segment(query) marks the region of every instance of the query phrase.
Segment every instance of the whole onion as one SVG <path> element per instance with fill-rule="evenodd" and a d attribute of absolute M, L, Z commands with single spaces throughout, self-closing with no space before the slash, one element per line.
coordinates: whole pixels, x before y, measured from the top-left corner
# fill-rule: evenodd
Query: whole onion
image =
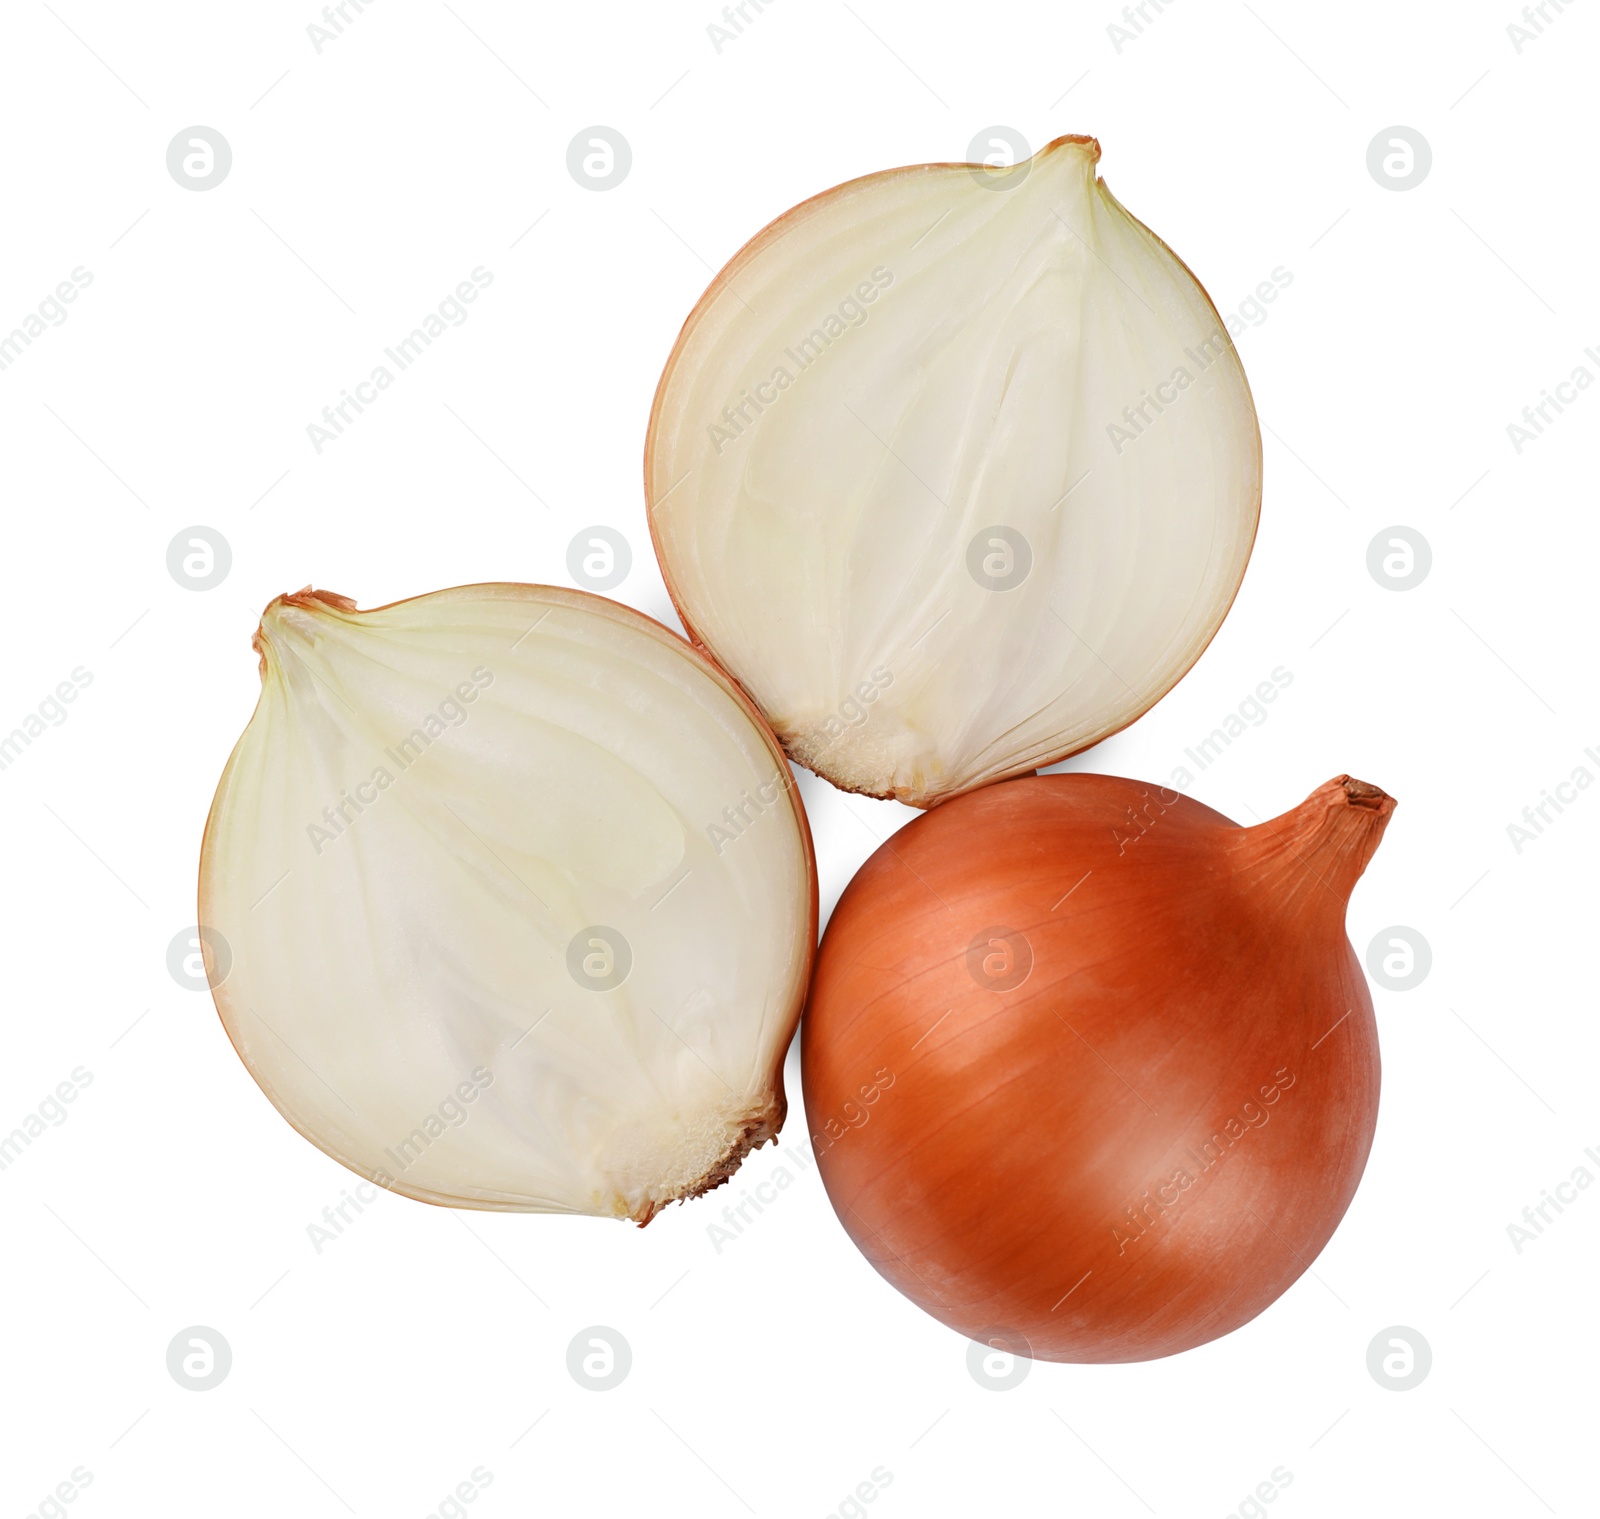
<path fill-rule="evenodd" d="M 913 822 L 877 850 L 842 896 L 824 937 L 802 1032 L 804 1096 L 822 1177 L 842 1224 L 878 1271 L 927 1311 L 962 1334 L 1047 1360 L 1130 1362 L 1173 1354 L 1224 1335 L 1261 1313 L 1307 1269 L 1349 1207 L 1371 1146 L 1378 1103 L 1379 1055 L 1370 994 L 1343 929 L 1346 904 L 1396 805 L 1381 789 L 1341 776 L 1279 819 L 1246 829 L 1174 790 L 1083 773 L 1011 780 L 951 800 Z"/>

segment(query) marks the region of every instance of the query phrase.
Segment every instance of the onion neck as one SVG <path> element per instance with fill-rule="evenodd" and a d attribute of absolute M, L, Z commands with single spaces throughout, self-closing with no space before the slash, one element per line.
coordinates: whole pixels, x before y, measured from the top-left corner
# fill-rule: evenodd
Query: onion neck
<path fill-rule="evenodd" d="M 1340 919 L 1353 889 L 1380 843 L 1397 801 L 1377 787 L 1343 774 L 1320 787 L 1302 804 L 1279 817 L 1230 836 L 1229 846 L 1239 870 L 1264 873 L 1273 889 L 1282 891 L 1285 905 L 1296 904 L 1309 892 L 1338 907 Z"/>
<path fill-rule="evenodd" d="M 286 608 L 297 608 L 304 612 L 319 613 L 358 614 L 356 600 L 336 593 L 316 589 L 308 585 L 296 592 L 283 594 L 273 599 L 263 611 L 258 627 L 252 638 L 252 647 L 259 657 L 261 678 L 265 679 L 270 664 L 269 655 L 275 631 L 280 631 L 287 615 Z"/>

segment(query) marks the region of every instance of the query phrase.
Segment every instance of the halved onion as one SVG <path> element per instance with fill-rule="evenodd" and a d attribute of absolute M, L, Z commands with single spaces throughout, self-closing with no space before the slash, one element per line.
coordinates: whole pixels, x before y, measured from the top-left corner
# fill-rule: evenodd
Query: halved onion
<path fill-rule="evenodd" d="M 720 273 L 687 320 L 656 392 L 644 463 L 652 529 L 666 581 L 687 627 L 753 695 L 791 756 L 844 788 L 921 805 L 1080 751 L 1134 720 L 1172 687 L 1205 649 L 1236 594 L 1253 541 L 1261 494 L 1261 445 L 1252 401 L 1236 350 L 1205 291 L 1171 249 L 1125 211 L 1095 174 L 1098 142 L 1066 136 L 1011 170 L 936 163 L 869 175 L 801 203 L 762 231 Z"/>
<path fill-rule="evenodd" d="M 230 1039 L 266 1094 L 300 1133 L 359 1175 L 417 1199 L 468 1208 L 584 1213 L 647 1220 L 665 1203 L 715 1187 L 783 1123 L 782 1060 L 798 1019 L 815 942 L 816 886 L 809 834 L 790 773 L 774 740 L 736 686 L 674 634 L 640 614 L 584 592 L 493 583 L 463 587 L 360 613 L 351 600 L 308 588 L 269 605 L 257 635 L 264 691 L 218 787 L 202 847 L 199 922 L 231 949 L 231 971 L 213 971 L 215 999 Z"/>

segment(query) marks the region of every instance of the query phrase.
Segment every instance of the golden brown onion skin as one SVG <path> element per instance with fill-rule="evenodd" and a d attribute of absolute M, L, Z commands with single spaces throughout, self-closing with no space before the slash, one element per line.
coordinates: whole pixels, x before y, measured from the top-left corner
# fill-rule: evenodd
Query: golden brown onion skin
<path fill-rule="evenodd" d="M 1309 1267 L 1347 1210 L 1370 1152 L 1379 1098 L 1379 1053 L 1370 993 L 1343 926 L 1347 901 L 1396 804 L 1377 788 L 1339 776 L 1281 819 L 1246 829 L 1170 788 L 1078 773 L 1009 780 L 951 800 L 905 827 L 872 856 L 842 896 L 824 937 L 802 1029 L 803 1092 L 823 1182 L 845 1228 L 880 1274 L 928 1312 L 959 1333 L 1059 1362 L 1130 1362 L 1172 1355 L 1227 1334 L 1261 1313 Z"/>

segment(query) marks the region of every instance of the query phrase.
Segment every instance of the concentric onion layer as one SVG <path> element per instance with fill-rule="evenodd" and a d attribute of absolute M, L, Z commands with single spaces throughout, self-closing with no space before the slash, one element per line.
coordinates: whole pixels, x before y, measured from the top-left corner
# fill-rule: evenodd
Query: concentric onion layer
<path fill-rule="evenodd" d="M 1063 138 L 1010 171 L 938 163 L 874 174 L 805 201 L 765 229 L 724 268 L 687 321 L 658 387 L 645 458 L 651 525 L 666 578 L 684 621 L 755 697 L 791 756 L 843 787 L 923 805 L 1084 748 L 1139 717 L 1184 674 L 1216 631 L 1239 585 L 1253 540 L 1261 493 L 1260 439 L 1250 393 L 1232 341 L 1203 288 L 1163 242 L 1126 212 L 1094 172 L 1100 149 L 1090 138 Z"/>
<path fill-rule="evenodd" d="M 717 1184 L 783 1121 L 781 1065 L 805 990 L 815 930 L 815 882 L 808 831 L 781 751 L 735 686 L 672 633 L 633 611 L 582 593 L 520 585 L 477 585 L 358 613 L 347 599 L 309 591 L 274 601 L 261 620 L 263 692 L 218 788 L 203 844 L 199 920 L 228 946 L 213 967 L 216 1001 L 232 1042 L 267 1095 L 297 1130 L 355 1172 L 415 1198 L 466 1207 L 649 1218 L 664 1203 Z"/>

